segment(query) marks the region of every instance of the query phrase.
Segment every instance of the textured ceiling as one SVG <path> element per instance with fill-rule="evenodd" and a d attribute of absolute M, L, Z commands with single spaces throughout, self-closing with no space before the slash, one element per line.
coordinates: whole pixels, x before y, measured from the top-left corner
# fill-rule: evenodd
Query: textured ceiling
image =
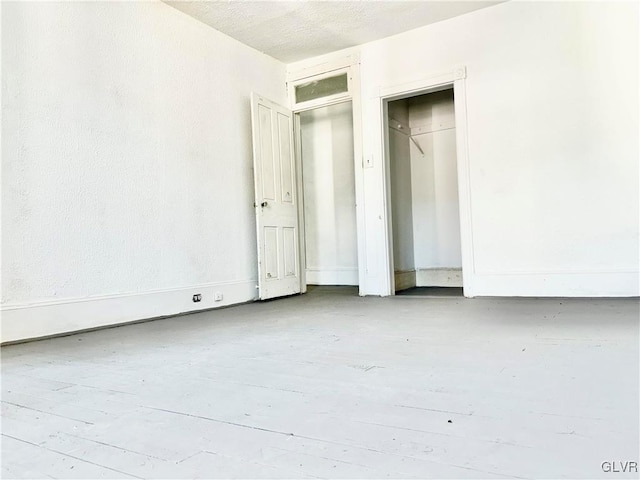
<path fill-rule="evenodd" d="M 499 1 L 460 1 L 456 0 L 436 1 L 373 1 L 369 0 L 353 1 L 247 1 L 243 0 L 213 1 L 163 0 L 168 4 L 212 27 L 256 49 L 287 63 L 353 46 L 399 33 L 460 15 L 499 3 Z"/>

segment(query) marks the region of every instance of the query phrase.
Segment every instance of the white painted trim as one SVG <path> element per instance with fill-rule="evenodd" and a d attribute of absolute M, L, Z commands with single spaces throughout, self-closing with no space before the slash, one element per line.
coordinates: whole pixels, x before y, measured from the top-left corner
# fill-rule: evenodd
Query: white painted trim
<path fill-rule="evenodd" d="M 308 268 L 306 272 L 308 283 L 314 285 L 345 285 L 358 286 L 358 268 L 353 268 L 335 267 L 333 268 Z"/>
<path fill-rule="evenodd" d="M 384 229 L 385 239 L 384 257 L 385 273 L 382 278 L 385 284 L 380 286 L 381 295 L 395 295 L 396 288 L 395 283 L 395 264 L 393 254 L 392 208 L 391 201 L 391 169 L 389 160 L 391 155 L 390 151 L 389 128 L 388 101 L 381 97 L 380 100 L 380 112 L 382 123 L 383 132 L 381 137 L 383 142 L 381 160 L 384 179 L 381 183 L 384 204 L 383 209 L 383 216 L 382 220 Z"/>
<path fill-rule="evenodd" d="M 122 298 L 153 294 L 160 294 L 174 292 L 180 292 L 217 287 L 222 287 L 230 285 L 242 284 L 253 281 L 254 287 L 258 284 L 256 279 L 245 280 L 228 282 L 214 282 L 162 289 L 147 290 L 143 292 L 128 292 L 109 295 L 99 295 L 83 297 L 73 297 L 63 298 L 56 300 L 39 301 L 15 304 L 11 303 L 3 304 L 0 308 L 0 312 L 28 308 L 45 307 L 57 305 L 61 305 Z M 198 292 L 193 293 L 202 293 Z"/>
<path fill-rule="evenodd" d="M 348 96 L 337 98 L 325 97 L 320 99 L 311 106 L 302 104 L 295 104 L 293 97 L 289 93 L 290 106 L 296 118 L 300 112 L 344 102 L 351 101 L 352 105 L 355 185 L 356 207 L 358 266 L 358 282 L 348 284 L 359 285 L 359 294 L 364 295 L 366 272 L 366 237 L 365 230 L 366 226 L 365 217 L 363 158 L 363 134 L 361 113 L 362 109 L 362 100 L 360 84 L 360 58 L 358 54 L 352 54 L 347 56 L 327 61 L 298 70 L 287 72 L 288 87 L 293 83 L 303 80 L 307 81 L 311 77 L 319 77 L 325 74 L 332 75 L 337 70 L 346 70 L 349 78 L 349 89 Z M 302 173 L 301 149 L 297 147 L 296 152 L 298 164 Z M 302 176 L 300 176 L 298 186 L 301 200 L 303 199 L 303 189 Z M 295 134 L 296 142 L 300 144 L 300 130 L 298 125 Z M 313 284 L 312 278 L 307 276 L 305 280 L 305 284 Z M 313 269 L 305 268 L 305 276 Z M 304 225 L 303 211 L 300 224 Z M 304 245 L 305 237 L 301 241 L 301 245 Z M 303 200 L 298 204 L 302 205 Z"/>
<path fill-rule="evenodd" d="M 287 66 L 287 70 L 286 77 L 287 83 L 294 82 L 337 70 L 350 67 L 361 62 L 359 53 L 355 52 L 351 54 L 324 60 L 305 67 L 300 67 L 299 65 Z"/>
<path fill-rule="evenodd" d="M 510 296 L 533 297 L 640 297 L 640 272 L 635 272 L 597 272 L 589 273 L 581 272 L 559 273 L 543 273 L 531 272 L 516 274 L 474 274 L 477 281 L 471 294 L 466 296 Z"/>
<path fill-rule="evenodd" d="M 323 97 L 312 102 L 307 102 L 303 104 L 299 104 L 295 105 L 293 112 L 295 114 L 320 108 L 339 104 L 351 102 L 352 100 L 351 96 L 340 96 L 336 98 L 332 97 Z"/>
<path fill-rule="evenodd" d="M 411 97 L 418 94 L 435 92 L 441 86 L 446 88 L 457 80 L 464 80 L 466 77 L 466 67 L 461 66 L 451 70 L 444 72 L 435 73 L 419 80 L 406 83 L 379 87 L 377 97 L 381 97 L 387 99 L 397 99 Z M 427 92 L 424 90 L 430 90 Z"/>
<path fill-rule="evenodd" d="M 130 293 L 24 304 L 3 306 L 0 334 L 0 343 L 12 342 L 56 335 L 155 318 L 199 311 L 253 301 L 257 299 L 257 279 L 248 280 L 202 284 L 185 287 L 136 293 Z M 201 302 L 193 303 L 192 298 L 197 292 L 203 296 Z M 216 302 L 214 295 L 217 291 L 223 294 L 223 300 Z"/>
<path fill-rule="evenodd" d="M 416 286 L 421 287 L 426 286 L 449 287 L 462 287 L 463 285 L 462 268 L 430 268 L 428 269 L 416 269 Z"/>
<path fill-rule="evenodd" d="M 304 213 L 304 199 L 303 182 L 302 159 L 301 131 L 300 124 L 300 116 L 298 112 L 293 112 L 293 136 L 296 171 L 296 185 L 298 205 L 298 253 L 300 276 L 300 292 L 303 294 L 307 292 L 306 265 L 306 235 Z"/>
<path fill-rule="evenodd" d="M 458 186 L 460 209 L 460 226 L 462 251 L 463 287 L 466 296 L 473 296 L 474 269 L 471 206 L 471 191 L 468 153 L 466 91 L 466 67 L 460 66 L 445 72 L 440 72 L 410 83 L 379 87 L 376 99 L 379 104 L 380 119 L 378 123 L 381 130 L 382 144 L 378 153 L 383 163 L 381 171 L 385 179 L 380 183 L 383 187 L 384 243 L 386 274 L 383 278 L 386 284 L 381 286 L 382 295 L 394 295 L 393 244 L 391 226 L 391 217 L 389 157 L 389 151 L 387 102 L 422 94 L 431 93 L 453 87 L 456 124 L 456 134 Z"/>
<path fill-rule="evenodd" d="M 557 270 L 536 269 L 526 270 L 502 270 L 480 269 L 476 268 L 476 274 L 481 275 L 498 276 L 503 275 L 507 276 L 520 275 L 581 275 L 604 274 L 624 274 L 631 273 L 640 276 L 640 271 L 632 268 L 622 269 L 579 269 Z"/>
<path fill-rule="evenodd" d="M 474 258 L 472 211 L 470 163 L 469 157 L 466 88 L 466 69 L 464 77 L 458 78 L 454 81 L 454 112 L 456 120 L 456 154 L 458 186 L 462 267 L 463 283 L 463 295 L 468 296 L 473 295 L 475 267 Z M 455 75 L 461 76 L 460 69 L 457 69 Z"/>
<path fill-rule="evenodd" d="M 362 104 L 360 66 L 360 60 L 359 55 L 351 58 L 353 62 L 351 66 L 352 88 L 351 92 L 352 96 L 354 161 L 355 194 L 356 204 L 356 225 L 357 245 L 358 267 L 358 277 L 359 295 L 363 296 L 366 288 L 365 282 L 366 276 L 366 235 L 364 179 L 363 131 L 362 116 Z"/>

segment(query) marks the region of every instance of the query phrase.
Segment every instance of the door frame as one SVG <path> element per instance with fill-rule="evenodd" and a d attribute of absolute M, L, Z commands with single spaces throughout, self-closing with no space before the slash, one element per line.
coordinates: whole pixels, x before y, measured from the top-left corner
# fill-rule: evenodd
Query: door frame
<path fill-rule="evenodd" d="M 293 114 L 295 163 L 297 171 L 297 184 L 298 202 L 300 269 L 301 293 L 305 293 L 307 289 L 306 276 L 306 245 L 304 209 L 304 201 L 300 122 L 300 113 L 306 111 L 341 103 L 352 102 L 352 109 L 355 189 L 356 207 L 356 242 L 358 262 L 358 276 L 359 294 L 364 295 L 362 289 L 364 284 L 365 266 L 365 249 L 361 248 L 365 238 L 364 210 L 362 203 L 357 200 L 363 198 L 364 182 L 362 169 L 363 160 L 360 79 L 360 57 L 356 53 L 332 61 L 306 68 L 287 71 L 287 89 L 289 101 L 289 108 Z M 348 73 L 348 91 L 341 94 L 324 97 L 310 101 L 296 104 L 295 99 L 295 86 L 316 79 L 318 80 L 343 73 Z"/>
<path fill-rule="evenodd" d="M 380 87 L 378 96 L 381 119 L 383 146 L 382 156 L 384 180 L 382 184 L 384 206 L 383 210 L 385 259 L 389 295 L 395 295 L 395 279 L 394 270 L 390 175 L 390 162 L 388 112 L 388 102 L 453 88 L 454 94 L 454 106 L 456 126 L 456 147 L 461 247 L 463 287 L 463 295 L 468 296 L 473 289 L 474 268 L 470 179 L 468 149 L 467 112 L 465 83 L 466 79 L 466 67 L 460 66 L 450 71 L 432 76 L 412 83 L 385 87 Z"/>

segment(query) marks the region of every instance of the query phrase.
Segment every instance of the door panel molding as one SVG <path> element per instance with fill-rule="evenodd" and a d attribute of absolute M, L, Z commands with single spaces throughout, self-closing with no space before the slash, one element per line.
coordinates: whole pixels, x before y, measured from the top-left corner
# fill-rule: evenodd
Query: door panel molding
<path fill-rule="evenodd" d="M 294 155 L 293 134 L 293 116 L 291 111 L 253 92 L 251 98 L 255 197 L 254 202 L 256 218 L 259 298 L 262 300 L 300 293 L 302 289 L 300 273 L 299 244 L 299 217 L 296 182 L 296 160 Z"/>

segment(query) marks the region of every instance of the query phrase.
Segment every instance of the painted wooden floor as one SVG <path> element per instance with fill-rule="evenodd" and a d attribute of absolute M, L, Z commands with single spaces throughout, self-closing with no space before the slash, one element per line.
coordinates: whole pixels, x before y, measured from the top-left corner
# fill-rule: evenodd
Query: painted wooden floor
<path fill-rule="evenodd" d="M 590 478 L 638 478 L 638 473 L 603 473 L 602 462 L 639 461 L 639 309 L 637 299 L 597 300 L 577 299 L 358 298 L 352 288 L 317 288 L 305 296 L 243 306 L 2 348 L 2 478 Z"/>

